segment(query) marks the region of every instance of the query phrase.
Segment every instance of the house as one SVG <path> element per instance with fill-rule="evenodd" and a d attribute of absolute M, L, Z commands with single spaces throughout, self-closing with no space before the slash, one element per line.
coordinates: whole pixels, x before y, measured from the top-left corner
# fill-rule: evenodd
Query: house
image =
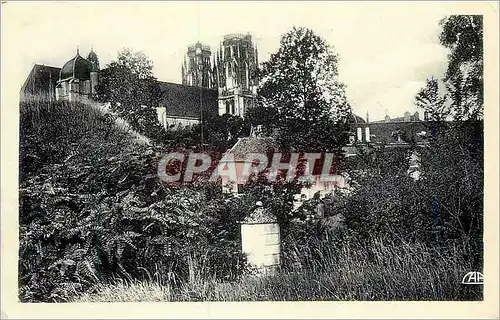
<path fill-rule="evenodd" d="M 250 137 L 239 138 L 233 147 L 226 153 L 224 158 L 218 163 L 223 166 L 233 166 L 234 176 L 220 174 L 222 186 L 224 191 L 239 194 L 247 179 L 245 167 L 258 167 L 262 160 L 266 161 L 265 168 L 260 170 L 268 176 L 273 172 L 273 162 L 286 163 L 291 164 L 282 172 L 285 176 L 289 171 L 293 175 L 293 179 L 299 179 L 309 182 L 310 186 L 302 189 L 298 198 L 305 199 L 311 198 L 318 192 L 323 195 L 337 188 L 342 188 L 347 186 L 346 180 L 343 176 L 336 174 L 323 175 L 323 171 L 324 159 L 317 159 L 314 168 L 309 168 L 308 163 L 303 154 L 297 156 L 297 162 L 295 166 L 287 155 L 279 153 L 278 143 L 274 138 L 262 136 L 259 126 L 257 128 L 253 128 Z M 253 156 L 257 154 L 264 158 L 257 161 Z M 311 174 L 306 177 L 304 172 L 300 168 L 306 169 Z M 330 169 L 331 164 L 327 166 Z"/>

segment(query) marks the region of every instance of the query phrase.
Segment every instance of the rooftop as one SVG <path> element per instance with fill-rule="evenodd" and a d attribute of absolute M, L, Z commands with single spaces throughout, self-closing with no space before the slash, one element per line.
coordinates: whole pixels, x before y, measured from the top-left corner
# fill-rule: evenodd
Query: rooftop
<path fill-rule="evenodd" d="M 188 118 L 200 118 L 202 107 L 205 114 L 218 114 L 218 102 L 217 100 L 218 94 L 217 90 L 166 82 L 158 81 L 161 93 L 161 105 L 166 108 L 166 112 L 167 116 L 174 116 Z"/>
<path fill-rule="evenodd" d="M 247 154 L 252 153 L 269 154 L 267 153 L 272 152 L 278 148 L 278 144 L 276 140 L 272 138 L 268 137 L 244 137 L 239 139 L 236 143 L 228 152 L 234 155 L 235 160 L 244 160 Z"/>

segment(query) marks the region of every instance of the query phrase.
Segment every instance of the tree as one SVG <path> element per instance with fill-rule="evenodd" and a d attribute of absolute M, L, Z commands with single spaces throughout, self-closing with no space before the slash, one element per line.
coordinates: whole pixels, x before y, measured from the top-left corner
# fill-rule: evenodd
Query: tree
<path fill-rule="evenodd" d="M 483 89 L 483 18 L 479 15 L 456 15 L 445 18 L 441 21 L 442 31 L 440 35 L 440 43 L 450 50 L 448 66 L 445 78 L 448 90 L 451 96 L 451 112 L 456 120 L 475 119 L 482 119 L 484 106 Z"/>
<path fill-rule="evenodd" d="M 248 136 L 250 132 L 250 125 L 240 117 L 228 114 L 220 115 L 214 115 L 208 114 L 204 119 L 203 127 L 204 131 L 205 143 L 211 146 L 212 150 L 223 153 L 237 142 L 238 138 Z"/>
<path fill-rule="evenodd" d="M 466 254 L 473 259 L 475 264 L 480 263 L 482 256 L 482 241 L 484 206 L 483 198 L 484 190 L 484 138 L 482 121 L 474 121 L 470 120 L 449 123 L 446 130 L 431 140 L 430 148 L 421 151 L 422 178 L 419 182 L 420 186 L 414 190 L 427 202 L 421 208 L 428 213 L 433 212 L 436 226 L 442 233 L 442 240 L 459 240 Z"/>
<path fill-rule="evenodd" d="M 277 120 L 273 126 L 278 132 L 280 142 L 283 149 L 291 149 L 307 152 L 333 151 L 343 144 L 346 138 L 344 133 L 345 129 L 341 124 L 345 123 L 346 117 L 350 111 L 350 107 L 345 96 L 344 87 L 338 80 L 338 72 L 337 68 L 338 58 L 327 43 L 310 29 L 294 27 L 291 31 L 283 35 L 278 51 L 270 56 L 270 60 L 264 63 L 260 75 L 263 79 L 258 92 L 264 108 L 271 109 L 270 114 L 275 114 Z"/>
<path fill-rule="evenodd" d="M 121 117 L 129 122 L 133 128 L 151 138 L 161 139 L 163 135 L 163 130 L 158 122 L 155 109 L 161 97 L 159 87 L 157 81 L 152 72 L 153 64 L 143 52 L 136 52 L 124 47 L 118 53 L 117 60 L 110 63 L 105 69 L 101 71 L 99 84 L 97 88 L 100 102 L 110 102 L 114 111 Z"/>
<path fill-rule="evenodd" d="M 446 104 L 446 96 L 440 96 L 438 88 L 438 80 L 432 77 L 432 78 L 426 80 L 426 86 L 420 90 L 417 94 L 415 98 L 415 106 L 422 108 L 426 112 L 431 115 L 431 118 L 438 121 L 445 120 L 449 113 L 449 105 Z"/>
<path fill-rule="evenodd" d="M 153 78 L 154 76 L 152 71 L 153 67 L 153 63 L 147 56 L 144 52 L 138 51 L 134 51 L 129 48 L 122 48 L 118 53 L 118 59 L 117 61 L 118 65 L 124 66 L 140 79 L 144 79 Z"/>

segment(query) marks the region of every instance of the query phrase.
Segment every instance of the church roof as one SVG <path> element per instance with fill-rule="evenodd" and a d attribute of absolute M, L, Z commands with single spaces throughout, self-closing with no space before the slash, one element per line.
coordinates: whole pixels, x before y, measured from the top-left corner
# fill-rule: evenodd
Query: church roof
<path fill-rule="evenodd" d="M 347 122 L 350 123 L 366 123 L 364 119 L 363 118 L 359 116 L 354 114 L 355 113 L 351 113 L 348 117 Z"/>
<path fill-rule="evenodd" d="M 217 90 L 179 84 L 158 81 L 159 86 L 161 93 L 161 99 L 160 104 L 166 108 L 166 115 L 173 117 L 195 118 L 199 119 L 201 116 L 201 107 L 203 110 L 204 114 L 212 114 L 214 115 L 218 113 L 218 92 Z"/>
<path fill-rule="evenodd" d="M 47 94 L 49 93 L 54 94 L 55 90 L 55 86 L 59 77 L 59 73 L 61 69 L 56 67 L 35 64 L 32 69 L 30 73 L 24 83 L 21 89 L 21 95 L 38 94 Z"/>
<path fill-rule="evenodd" d="M 71 78 L 75 78 L 81 80 L 86 80 L 90 79 L 90 73 L 92 70 L 92 63 L 86 59 L 81 57 L 78 52 L 75 57 L 65 63 L 61 70 L 60 75 L 60 80 Z"/>

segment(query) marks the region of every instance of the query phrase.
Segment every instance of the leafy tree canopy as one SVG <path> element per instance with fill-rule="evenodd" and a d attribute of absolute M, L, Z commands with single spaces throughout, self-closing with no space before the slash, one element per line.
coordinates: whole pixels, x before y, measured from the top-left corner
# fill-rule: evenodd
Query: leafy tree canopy
<path fill-rule="evenodd" d="M 445 78 L 447 86 L 451 99 L 451 111 L 455 119 L 459 120 L 472 119 L 481 119 L 483 116 L 484 103 L 483 94 L 483 18 L 479 15 L 458 15 L 445 18 L 440 22 L 442 29 L 440 36 L 441 43 L 450 50 L 448 65 Z"/>
<path fill-rule="evenodd" d="M 258 92 L 262 106 L 254 115 L 254 123 L 258 120 L 260 114 L 262 122 L 268 126 L 277 129 L 279 138 L 283 149 L 295 148 L 300 151 L 323 151 L 335 149 L 343 143 L 342 129 L 338 124 L 343 123 L 351 109 L 345 95 L 344 86 L 338 81 L 337 56 L 329 45 L 320 37 L 316 35 L 309 28 L 294 28 L 282 36 L 280 47 L 276 53 L 272 54 L 269 61 L 264 63 L 260 74 L 262 81 Z"/>
<path fill-rule="evenodd" d="M 111 62 L 105 69 L 101 71 L 98 88 L 97 89 L 100 102 L 110 102 L 114 111 L 120 116 L 125 119 L 138 131 L 151 138 L 161 139 L 163 130 L 158 122 L 155 110 L 160 98 L 160 92 L 158 84 L 152 72 L 153 64 L 151 60 L 142 52 L 136 52 L 128 48 L 123 48 L 118 53 L 117 60 Z"/>
<path fill-rule="evenodd" d="M 446 95 L 440 95 L 439 91 L 438 80 L 432 77 L 426 80 L 426 86 L 420 90 L 417 94 L 415 98 L 415 105 L 420 108 L 430 115 L 430 118 L 433 120 L 441 121 L 446 119 L 450 112 L 449 108 L 449 104 L 446 103 Z"/>

